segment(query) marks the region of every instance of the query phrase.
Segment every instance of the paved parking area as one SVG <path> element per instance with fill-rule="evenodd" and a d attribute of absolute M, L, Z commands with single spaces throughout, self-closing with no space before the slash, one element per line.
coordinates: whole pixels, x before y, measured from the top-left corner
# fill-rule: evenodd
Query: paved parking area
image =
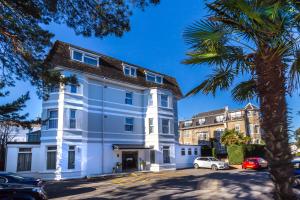
<path fill-rule="evenodd" d="M 184 169 L 186 170 L 169 171 L 154 173 L 133 173 L 122 177 L 106 178 L 81 179 L 47 183 L 46 190 L 50 199 L 123 199 L 188 199 L 190 200 L 197 199 L 263 199 L 261 200 L 271 199 L 270 193 L 273 186 L 266 171 L 235 170 L 217 171 L 212 171 L 208 169 Z"/>

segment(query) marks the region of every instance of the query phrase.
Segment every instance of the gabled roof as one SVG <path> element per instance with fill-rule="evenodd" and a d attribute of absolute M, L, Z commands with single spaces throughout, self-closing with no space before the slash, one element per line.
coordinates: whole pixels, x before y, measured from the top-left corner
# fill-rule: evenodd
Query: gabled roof
<path fill-rule="evenodd" d="M 249 102 L 245 107 L 245 108 L 243 109 L 248 110 L 258 109 L 258 107 Z"/>
<path fill-rule="evenodd" d="M 54 67 L 59 66 L 76 70 L 111 79 L 124 82 L 142 86 L 145 87 L 155 87 L 164 89 L 171 90 L 177 98 L 181 98 L 182 94 L 178 84 L 175 78 L 141 67 L 140 66 L 123 61 L 107 56 L 103 54 L 88 50 L 74 45 L 59 41 L 56 41 L 54 45 L 50 51 L 45 61 L 45 63 L 49 64 Z M 89 53 L 94 54 L 100 57 L 99 67 L 94 67 L 87 64 L 75 61 L 71 59 L 70 54 L 70 48 L 74 48 Z M 161 75 L 163 76 L 163 84 L 159 84 L 146 81 L 145 75 L 145 71 L 146 71 Z M 123 64 L 127 64 L 133 66 L 137 68 L 137 76 L 136 78 L 125 76 L 123 73 Z"/>

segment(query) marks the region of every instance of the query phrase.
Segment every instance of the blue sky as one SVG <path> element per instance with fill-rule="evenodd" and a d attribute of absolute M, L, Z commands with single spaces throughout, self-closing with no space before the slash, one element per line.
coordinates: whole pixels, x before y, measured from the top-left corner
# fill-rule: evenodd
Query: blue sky
<path fill-rule="evenodd" d="M 188 46 L 184 43 L 182 35 L 185 28 L 196 20 L 203 18 L 207 14 L 202 0 L 191 0 L 187 1 L 177 0 L 162 0 L 162 3 L 155 7 L 146 8 L 145 11 L 135 10 L 131 20 L 131 31 L 125 34 L 120 38 L 110 36 L 102 39 L 93 37 L 89 38 L 75 35 L 74 31 L 63 25 L 52 24 L 46 27 L 46 28 L 56 35 L 52 41 L 59 40 L 67 42 L 117 58 L 163 73 L 167 74 L 176 78 L 184 94 L 195 86 L 209 74 L 209 68 L 206 66 L 187 66 L 180 63 L 185 58 L 185 54 L 188 50 Z M 179 111 L 179 119 L 186 119 L 199 112 L 221 108 L 227 105 L 230 108 L 239 108 L 244 106 L 246 102 L 241 104 L 234 102 L 230 96 L 230 92 L 224 91 L 217 93 L 216 97 L 208 96 L 200 94 L 181 100 L 178 105 Z M 41 100 L 37 98 L 34 88 L 28 83 L 19 83 L 16 87 L 11 89 L 11 96 L 0 102 L 9 101 L 15 98 L 26 91 L 30 91 L 31 99 L 28 103 L 25 111 L 30 112 L 30 119 L 40 115 L 41 109 Z M 300 110 L 300 99 L 299 93 L 292 98 L 288 97 L 288 104 L 292 117 L 292 128 L 300 127 L 300 116 L 295 113 Z M 253 104 L 258 104 L 254 100 Z"/>

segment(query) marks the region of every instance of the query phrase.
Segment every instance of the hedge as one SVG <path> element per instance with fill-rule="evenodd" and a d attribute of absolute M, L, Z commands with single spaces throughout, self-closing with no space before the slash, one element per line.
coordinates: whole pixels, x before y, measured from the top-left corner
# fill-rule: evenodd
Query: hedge
<path fill-rule="evenodd" d="M 234 165 L 241 164 L 244 160 L 245 156 L 244 154 L 245 150 L 243 149 L 245 149 L 244 145 L 231 145 L 227 147 L 227 150 L 229 163 Z"/>
<path fill-rule="evenodd" d="M 231 145 L 227 147 L 227 150 L 229 162 L 231 164 L 242 164 L 245 158 L 250 157 L 265 157 L 265 152 L 264 145 L 250 144 L 246 144 L 248 145 Z"/>

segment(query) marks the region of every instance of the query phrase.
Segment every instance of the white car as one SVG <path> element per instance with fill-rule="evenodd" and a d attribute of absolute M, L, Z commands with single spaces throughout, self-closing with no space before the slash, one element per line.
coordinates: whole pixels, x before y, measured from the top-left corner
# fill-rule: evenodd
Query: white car
<path fill-rule="evenodd" d="M 213 170 L 223 169 L 227 169 L 229 168 L 229 164 L 225 162 L 219 160 L 213 157 L 199 157 L 194 160 L 194 166 L 196 169 L 201 168 L 209 168 Z"/>

